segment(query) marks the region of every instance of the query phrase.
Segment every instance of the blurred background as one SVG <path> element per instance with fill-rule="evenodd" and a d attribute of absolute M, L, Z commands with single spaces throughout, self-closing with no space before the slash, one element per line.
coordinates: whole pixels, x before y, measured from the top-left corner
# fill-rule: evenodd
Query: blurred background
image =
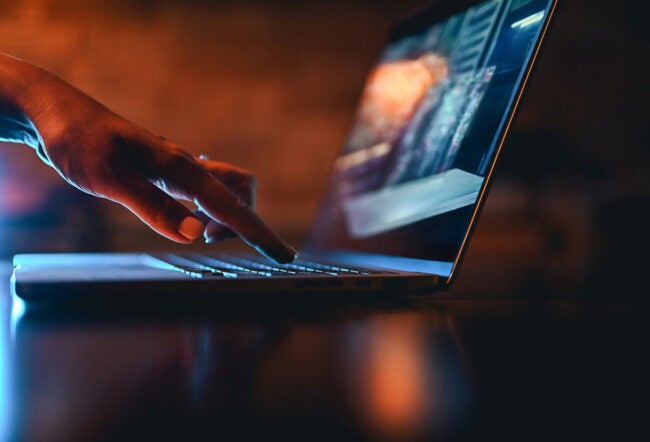
<path fill-rule="evenodd" d="M 391 23 L 430 3 L 416 0 L 386 1 L 158 0 L 0 0 L 0 51 L 31 61 L 53 72 L 94 97 L 119 114 L 179 144 L 187 150 L 247 168 L 259 178 L 258 210 L 269 223 L 296 246 L 302 241 L 324 187 L 329 167 L 347 133 L 366 75 L 378 54 Z M 647 263 L 650 144 L 647 80 L 650 76 L 648 43 L 649 33 L 641 1 L 572 0 L 562 2 L 499 166 L 493 187 L 452 296 L 643 296 L 636 288 Z M 171 250 L 178 246 L 153 233 L 122 207 L 88 196 L 68 186 L 28 148 L 0 143 L 0 257 L 8 259 L 15 253 L 32 251 Z M 220 248 L 240 247 L 239 241 L 229 241 Z"/>

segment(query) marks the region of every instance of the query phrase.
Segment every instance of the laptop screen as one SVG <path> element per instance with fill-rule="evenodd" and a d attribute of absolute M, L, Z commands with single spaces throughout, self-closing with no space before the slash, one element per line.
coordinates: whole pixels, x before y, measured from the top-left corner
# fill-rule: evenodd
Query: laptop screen
<path fill-rule="evenodd" d="M 475 2 L 441 2 L 395 27 L 376 64 L 368 76 L 350 133 L 333 167 L 327 191 L 309 237 L 308 246 L 353 250 L 451 262 L 456 260 L 476 214 L 478 198 L 491 171 L 515 102 L 553 0 L 491 0 Z"/>

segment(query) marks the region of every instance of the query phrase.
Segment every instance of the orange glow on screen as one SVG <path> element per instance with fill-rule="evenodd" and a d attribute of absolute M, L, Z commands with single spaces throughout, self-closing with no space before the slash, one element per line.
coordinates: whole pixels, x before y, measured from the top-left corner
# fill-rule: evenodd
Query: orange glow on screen
<path fill-rule="evenodd" d="M 366 101 L 369 107 L 373 107 L 375 112 L 380 112 L 387 116 L 403 118 L 411 113 L 424 96 L 428 90 L 446 78 L 448 74 L 447 63 L 445 59 L 433 53 L 428 53 L 415 60 L 402 60 L 381 64 L 370 75 L 368 81 Z"/>

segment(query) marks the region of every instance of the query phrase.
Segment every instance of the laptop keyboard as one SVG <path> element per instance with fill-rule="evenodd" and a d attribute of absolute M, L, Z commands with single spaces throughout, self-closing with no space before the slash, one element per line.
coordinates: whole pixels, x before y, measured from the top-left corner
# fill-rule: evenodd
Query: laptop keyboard
<path fill-rule="evenodd" d="M 300 259 L 288 264 L 276 264 L 262 257 L 252 255 L 187 253 L 178 254 L 172 253 L 162 253 L 160 254 L 149 254 L 152 258 L 188 275 L 196 277 L 217 277 L 236 278 L 242 276 L 248 277 L 253 276 L 267 277 L 286 276 L 319 276 L 330 275 L 334 276 L 351 275 L 389 274 L 390 272 L 354 267 L 329 264 Z"/>

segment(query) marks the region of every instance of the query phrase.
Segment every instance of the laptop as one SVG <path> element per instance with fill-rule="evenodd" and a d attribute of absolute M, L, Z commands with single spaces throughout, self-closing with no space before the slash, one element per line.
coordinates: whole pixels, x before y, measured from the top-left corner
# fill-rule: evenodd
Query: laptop
<path fill-rule="evenodd" d="M 165 296 L 208 299 L 219 299 L 240 293 L 342 293 L 349 299 L 355 294 L 388 293 L 392 294 L 431 293 L 452 287 L 486 198 L 496 161 L 551 20 L 558 0 L 512 0 L 452 1 L 442 0 L 397 23 L 390 31 L 384 47 L 368 75 L 349 134 L 331 168 L 328 185 L 298 260 L 280 266 L 255 252 L 236 254 L 202 252 L 146 253 L 58 253 L 14 255 L 12 283 L 13 293 L 26 302 L 52 302 L 143 297 L 158 300 Z"/>

